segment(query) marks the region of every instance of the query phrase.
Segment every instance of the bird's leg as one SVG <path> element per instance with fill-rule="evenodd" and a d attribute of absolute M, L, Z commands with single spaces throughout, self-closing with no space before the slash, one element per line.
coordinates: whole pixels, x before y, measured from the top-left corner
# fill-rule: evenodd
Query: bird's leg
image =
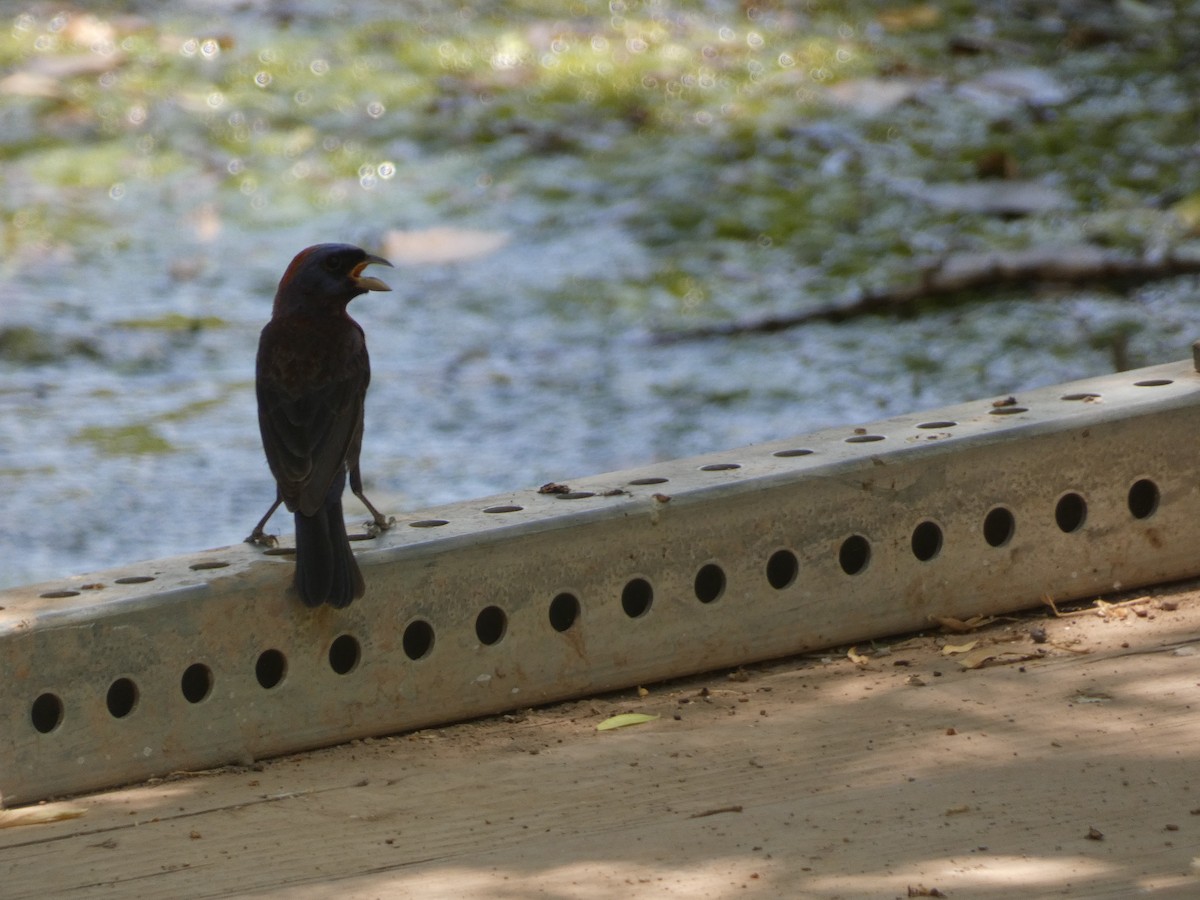
<path fill-rule="evenodd" d="M 272 547 L 278 544 L 277 536 L 264 534 L 264 529 L 266 524 L 283 500 L 277 491 L 276 499 L 266 513 L 257 524 L 249 536 L 244 539 L 246 543 L 267 547 Z"/>
<path fill-rule="evenodd" d="M 362 502 L 372 515 L 374 522 L 366 523 L 367 532 L 373 537 L 384 531 L 389 530 L 395 523 L 395 517 L 384 517 L 366 497 L 363 488 L 359 466 L 356 464 L 350 468 L 349 477 L 352 493 Z"/>

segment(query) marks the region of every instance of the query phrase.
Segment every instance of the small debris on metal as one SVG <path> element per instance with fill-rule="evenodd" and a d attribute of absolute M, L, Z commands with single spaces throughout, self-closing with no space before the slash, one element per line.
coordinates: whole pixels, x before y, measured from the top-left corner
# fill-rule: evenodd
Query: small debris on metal
<path fill-rule="evenodd" d="M 921 884 L 916 886 L 908 886 L 907 891 L 907 896 L 911 898 L 914 897 L 924 897 L 945 898 L 947 895 L 937 888 L 927 888 Z"/>
<path fill-rule="evenodd" d="M 710 809 L 691 814 L 687 818 L 700 818 L 727 813 L 740 813 L 744 810 L 742 805 L 731 805 L 729 806 Z"/>

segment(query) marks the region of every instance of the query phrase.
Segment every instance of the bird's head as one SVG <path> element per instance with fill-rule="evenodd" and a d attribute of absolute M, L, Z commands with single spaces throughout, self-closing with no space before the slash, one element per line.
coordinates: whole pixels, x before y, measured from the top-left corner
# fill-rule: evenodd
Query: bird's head
<path fill-rule="evenodd" d="M 295 256 L 280 281 L 275 298 L 275 312 L 283 310 L 344 308 L 353 298 L 369 291 L 390 291 L 390 287 L 380 279 L 361 274 L 366 267 L 373 264 L 392 266 L 390 262 L 351 244 L 325 243 L 308 247 Z"/>

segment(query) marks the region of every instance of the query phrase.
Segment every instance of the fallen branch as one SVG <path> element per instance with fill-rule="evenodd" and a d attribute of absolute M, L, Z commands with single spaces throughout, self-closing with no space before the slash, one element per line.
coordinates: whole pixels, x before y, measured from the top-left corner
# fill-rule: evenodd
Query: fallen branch
<path fill-rule="evenodd" d="M 861 316 L 909 313 L 919 304 L 929 301 L 949 301 L 967 291 L 999 292 L 1042 283 L 1079 286 L 1098 283 L 1108 287 L 1127 287 L 1158 279 L 1200 273 L 1200 255 L 1134 256 L 1090 245 L 1075 245 L 1000 252 L 954 254 L 937 260 L 920 270 L 915 283 L 874 291 L 859 292 L 846 300 L 795 313 L 709 325 L 657 334 L 657 341 L 663 343 L 739 335 L 772 333 L 816 322 L 836 323 Z"/>

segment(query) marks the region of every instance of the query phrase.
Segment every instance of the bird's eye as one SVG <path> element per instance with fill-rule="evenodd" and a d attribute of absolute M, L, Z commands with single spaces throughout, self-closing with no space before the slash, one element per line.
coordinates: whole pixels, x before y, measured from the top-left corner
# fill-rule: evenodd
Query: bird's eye
<path fill-rule="evenodd" d="M 339 272 L 344 266 L 344 260 L 341 254 L 335 254 L 325 259 L 324 266 L 328 272 Z"/>

